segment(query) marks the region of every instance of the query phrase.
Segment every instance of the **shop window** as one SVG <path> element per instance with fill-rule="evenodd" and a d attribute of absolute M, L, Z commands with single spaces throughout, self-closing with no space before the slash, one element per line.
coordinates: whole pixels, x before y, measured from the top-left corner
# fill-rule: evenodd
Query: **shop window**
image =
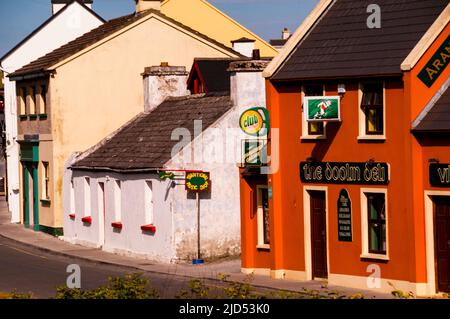
<path fill-rule="evenodd" d="M 50 176 L 49 167 L 49 163 L 47 162 L 42 162 L 42 199 L 47 200 L 51 199 L 50 198 L 49 194 L 50 194 L 49 190 Z"/>
<path fill-rule="evenodd" d="M 120 222 L 121 220 L 121 215 L 122 195 L 122 185 L 120 180 L 116 180 L 114 183 L 114 208 L 115 220 L 116 222 Z"/>
<path fill-rule="evenodd" d="M 360 110 L 360 131 L 359 133 L 361 138 L 375 139 L 378 138 L 384 138 L 385 132 L 385 114 L 384 91 L 384 84 L 381 82 L 377 83 L 367 83 L 360 85 L 360 93 L 361 97 Z"/>
<path fill-rule="evenodd" d="M 325 138 L 325 128 L 326 124 L 323 122 L 307 122 L 303 113 L 302 116 L 302 139 L 316 139 Z M 302 88 L 302 97 L 313 96 L 324 96 L 325 94 L 324 85 L 311 84 L 313 85 L 304 85 Z M 303 104 L 303 112 L 305 111 L 305 107 Z"/>
<path fill-rule="evenodd" d="M 374 189 L 372 190 L 363 190 L 361 203 L 363 216 L 362 215 L 363 223 L 363 252 L 362 257 L 375 258 L 379 257 L 382 259 L 386 259 L 388 254 L 387 217 L 387 194 L 385 190 L 381 189 Z"/>
<path fill-rule="evenodd" d="M 91 212 L 91 182 L 89 177 L 85 177 L 84 180 L 84 216 L 90 216 Z"/>
<path fill-rule="evenodd" d="M 145 181 L 145 186 L 144 184 L 145 190 L 145 195 L 144 193 L 145 203 L 144 207 L 145 211 L 145 224 L 153 224 L 154 203 L 153 200 L 153 185 L 152 181 Z"/>
<path fill-rule="evenodd" d="M 42 85 L 40 86 L 39 99 L 39 114 L 47 114 L 47 102 L 46 97 L 47 93 L 47 89 L 46 85 Z"/>
<path fill-rule="evenodd" d="M 269 210 L 269 199 L 268 190 L 267 186 L 257 186 L 257 213 L 258 235 L 258 243 L 257 247 L 260 248 L 266 249 L 270 248 L 270 233 Z"/>

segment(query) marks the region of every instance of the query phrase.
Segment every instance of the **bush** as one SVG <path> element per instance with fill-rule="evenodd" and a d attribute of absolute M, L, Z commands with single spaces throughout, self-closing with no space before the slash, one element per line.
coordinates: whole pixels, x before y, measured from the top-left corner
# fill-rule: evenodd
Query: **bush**
<path fill-rule="evenodd" d="M 84 291 L 80 289 L 71 289 L 64 286 L 57 288 L 56 299 L 155 299 L 159 298 L 159 294 L 158 290 L 150 287 L 148 279 L 142 277 L 142 274 L 131 274 L 124 277 L 110 277 L 108 286 L 100 287 L 90 291 Z"/>

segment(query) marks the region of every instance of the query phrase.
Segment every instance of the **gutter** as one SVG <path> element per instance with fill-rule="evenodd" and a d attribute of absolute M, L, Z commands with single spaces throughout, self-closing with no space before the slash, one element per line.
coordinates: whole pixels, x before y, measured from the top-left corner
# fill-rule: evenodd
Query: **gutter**
<path fill-rule="evenodd" d="M 30 74 L 16 75 L 15 77 L 14 73 L 11 74 L 7 76 L 11 81 L 17 81 L 28 80 L 45 77 L 53 72 L 49 71 L 43 71 L 43 70 L 39 72 L 34 72 Z"/>
<path fill-rule="evenodd" d="M 107 167 L 97 167 L 79 166 L 73 167 L 75 166 L 71 166 L 68 168 L 72 170 L 87 171 L 107 172 L 111 172 L 127 174 L 148 173 L 157 173 L 163 169 L 153 168 L 132 169 L 115 169 Z"/>

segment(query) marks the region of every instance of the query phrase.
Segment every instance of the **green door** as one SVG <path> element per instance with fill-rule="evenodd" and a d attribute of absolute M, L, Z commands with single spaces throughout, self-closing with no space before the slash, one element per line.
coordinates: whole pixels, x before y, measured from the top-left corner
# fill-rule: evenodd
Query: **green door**
<path fill-rule="evenodd" d="M 24 223 L 26 227 L 31 227 L 33 224 L 33 229 L 37 231 L 39 230 L 39 211 L 38 180 L 39 147 L 39 141 L 19 141 L 20 145 L 20 158 L 23 169 L 23 201 Z"/>

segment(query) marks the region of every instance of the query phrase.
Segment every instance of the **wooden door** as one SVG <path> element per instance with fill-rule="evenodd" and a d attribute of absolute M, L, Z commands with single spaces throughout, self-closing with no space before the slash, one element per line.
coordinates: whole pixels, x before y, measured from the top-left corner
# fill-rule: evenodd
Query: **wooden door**
<path fill-rule="evenodd" d="M 437 287 L 439 292 L 450 292 L 450 197 L 434 197 L 435 211 L 435 252 L 436 258 L 435 262 L 436 270 L 436 279 Z"/>
<path fill-rule="evenodd" d="M 328 278 L 327 259 L 326 213 L 326 201 L 325 192 L 319 191 L 310 192 L 311 212 L 311 227 L 312 259 L 312 274 L 313 278 Z"/>

